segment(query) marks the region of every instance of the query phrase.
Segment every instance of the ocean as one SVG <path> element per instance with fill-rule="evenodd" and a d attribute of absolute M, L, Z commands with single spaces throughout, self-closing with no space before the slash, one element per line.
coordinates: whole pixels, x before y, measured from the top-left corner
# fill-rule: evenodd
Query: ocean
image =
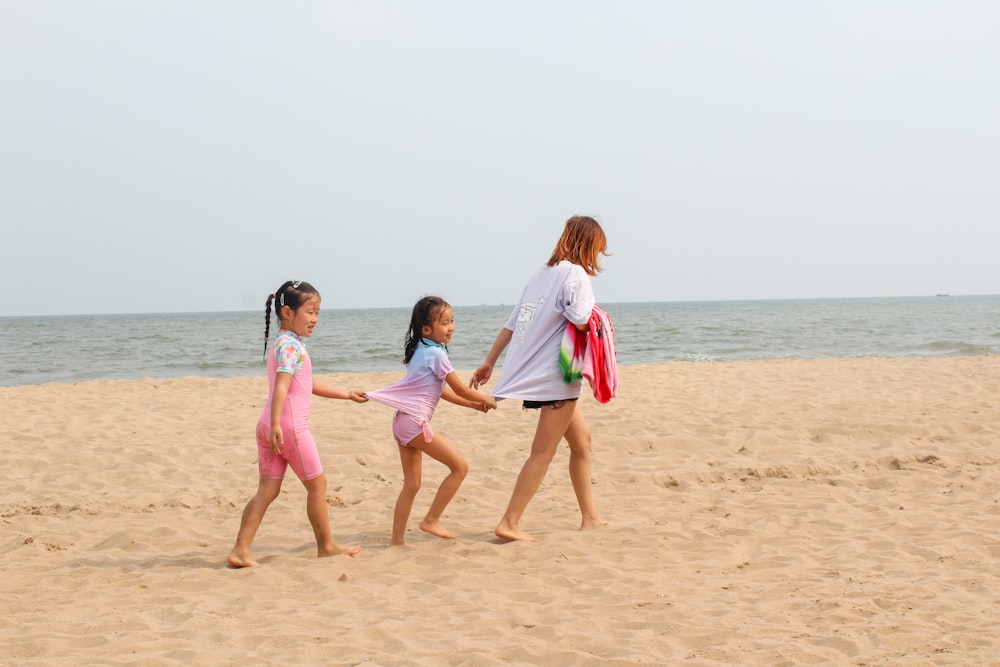
<path fill-rule="evenodd" d="M 702 363 L 760 359 L 988 355 L 1000 353 L 1000 295 L 738 301 L 634 303 L 603 303 L 615 326 L 619 365 L 675 361 Z M 164 379 L 187 376 L 224 377 L 263 375 L 264 307 L 258 311 L 22 317 L 0 317 L 0 331 L 6 344 L 0 352 L 0 387 L 53 382 L 67 383 L 97 379 Z M 323 308 L 315 333 L 307 342 L 316 373 L 402 371 L 402 349 L 410 308 L 350 309 Z M 479 365 L 511 310 L 511 306 L 455 306 L 456 332 L 448 351 L 455 369 L 472 370 Z"/>

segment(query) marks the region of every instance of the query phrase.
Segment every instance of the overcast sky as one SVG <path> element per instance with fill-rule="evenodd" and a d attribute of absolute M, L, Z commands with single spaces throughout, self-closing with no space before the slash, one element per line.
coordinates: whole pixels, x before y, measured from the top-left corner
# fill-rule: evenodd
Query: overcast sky
<path fill-rule="evenodd" d="M 409 306 L 424 294 L 439 294 L 455 305 L 511 303 L 534 268 L 545 263 L 569 215 L 590 213 L 604 225 L 612 253 L 594 287 L 601 302 L 1000 293 L 1000 4 L 991 0 L 667 1 L 284 0 L 276 3 L 239 0 L 0 0 L 0 285 L 0 315 L 255 310 L 284 279 L 308 279 L 324 294 L 323 308 Z"/>

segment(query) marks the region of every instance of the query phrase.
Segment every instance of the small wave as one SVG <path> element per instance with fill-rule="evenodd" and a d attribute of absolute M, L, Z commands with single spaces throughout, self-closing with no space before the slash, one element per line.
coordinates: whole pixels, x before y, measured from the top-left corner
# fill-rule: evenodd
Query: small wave
<path fill-rule="evenodd" d="M 193 372 L 210 371 L 219 371 L 221 372 L 230 371 L 237 373 L 242 371 L 251 373 L 256 372 L 262 372 L 266 370 L 266 366 L 265 362 L 255 363 L 238 363 L 201 361 L 193 364 L 180 364 L 172 363 L 163 365 L 165 368 L 174 369 L 189 369 Z"/>
<path fill-rule="evenodd" d="M 988 346 L 960 341 L 933 341 L 918 347 L 918 350 L 946 356 L 979 356 L 995 354 L 999 351 L 997 346 Z"/>

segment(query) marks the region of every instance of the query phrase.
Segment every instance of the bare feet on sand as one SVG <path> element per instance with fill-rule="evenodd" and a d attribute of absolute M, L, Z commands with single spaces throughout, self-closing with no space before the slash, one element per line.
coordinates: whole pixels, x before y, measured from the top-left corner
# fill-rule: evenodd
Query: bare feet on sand
<path fill-rule="evenodd" d="M 518 541 L 539 542 L 541 540 L 526 533 L 517 527 L 513 527 L 502 520 L 495 530 L 495 535 L 502 539 L 514 541 Z M 598 517 L 594 516 L 582 520 L 579 530 L 583 531 L 595 529 L 602 526 L 607 525 L 608 522 Z"/>
<path fill-rule="evenodd" d="M 256 567 L 260 564 L 248 556 L 250 554 L 240 554 L 234 549 L 227 558 L 227 562 L 230 567 L 235 568 Z"/>
<path fill-rule="evenodd" d="M 456 536 L 443 527 L 443 525 L 438 521 L 433 521 L 425 519 L 420 523 L 419 528 L 423 531 L 441 538 L 450 539 L 456 539 Z"/>
<path fill-rule="evenodd" d="M 347 555 L 352 557 L 361 551 L 363 547 L 357 546 L 341 546 L 334 544 L 326 548 L 318 549 L 317 557 L 330 557 L 338 555 Z M 234 549 L 227 558 L 227 563 L 229 567 L 236 568 L 256 567 L 260 564 L 248 555 L 250 554 L 242 553 Z"/>
<path fill-rule="evenodd" d="M 361 546 L 354 545 L 348 546 L 343 546 L 332 544 L 328 547 L 318 549 L 317 556 L 320 557 L 329 557 L 339 555 L 347 555 L 353 557 L 362 550 Z"/>
<path fill-rule="evenodd" d="M 495 535 L 502 539 L 516 541 L 539 542 L 539 539 L 531 536 L 518 528 L 509 526 L 506 522 L 501 521 L 495 530 Z"/>

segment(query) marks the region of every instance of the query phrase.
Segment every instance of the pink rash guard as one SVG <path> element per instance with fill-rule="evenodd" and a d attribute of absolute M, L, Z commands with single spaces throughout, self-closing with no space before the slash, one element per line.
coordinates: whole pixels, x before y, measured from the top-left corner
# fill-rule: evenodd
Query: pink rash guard
<path fill-rule="evenodd" d="M 289 330 L 281 330 L 276 337 L 267 364 L 269 395 L 257 425 L 258 465 L 261 478 L 283 479 L 288 465 L 302 481 L 319 477 L 323 471 L 316 444 L 308 425 L 313 385 L 311 362 L 301 338 Z M 283 442 L 280 454 L 274 454 L 270 447 L 270 430 L 271 408 L 275 382 L 278 372 L 291 374 L 291 383 L 286 397 L 281 419 Z"/>
<path fill-rule="evenodd" d="M 422 432 L 426 443 L 433 441 L 433 431 L 429 423 L 443 391 L 447 376 L 453 369 L 444 347 L 428 339 L 421 339 L 409 363 L 404 378 L 394 385 L 366 392 L 370 399 L 396 409 L 398 413 L 394 421 L 394 435 L 398 443 L 404 446 Z M 405 415 L 411 419 L 401 419 Z"/>

